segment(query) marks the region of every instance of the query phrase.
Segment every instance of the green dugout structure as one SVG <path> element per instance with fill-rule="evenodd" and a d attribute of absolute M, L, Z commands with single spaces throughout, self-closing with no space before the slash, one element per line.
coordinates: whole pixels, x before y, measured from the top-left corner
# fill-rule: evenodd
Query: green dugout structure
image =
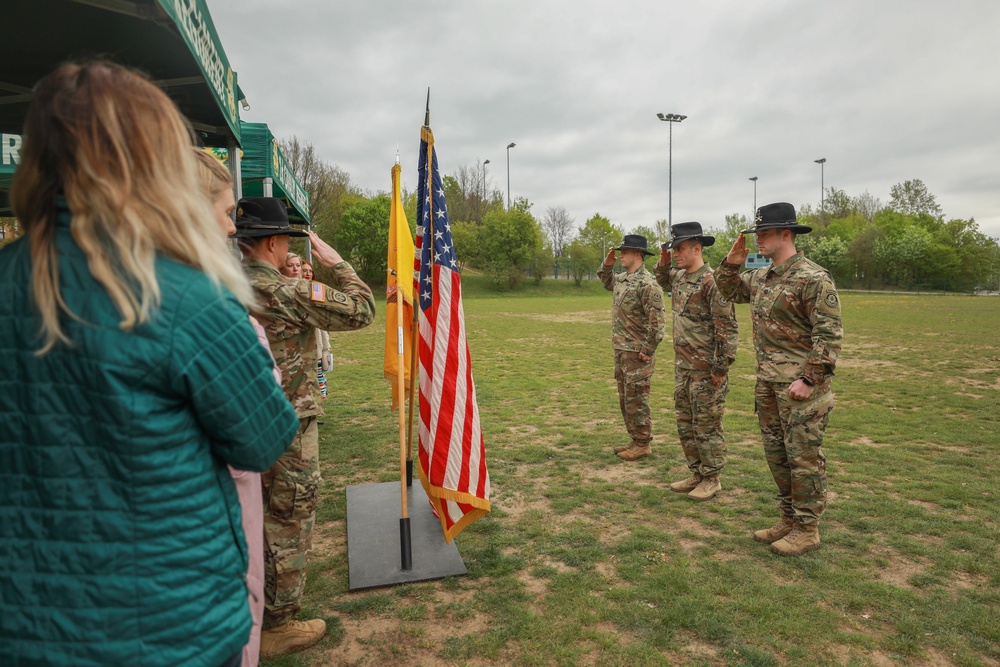
<path fill-rule="evenodd" d="M 190 121 L 206 146 L 223 147 L 232 152 L 241 144 L 241 128 L 237 103 L 243 98 L 238 89 L 237 78 L 225 54 L 205 0 L 4 0 L 2 5 L 4 64 L 0 72 L 0 216 L 11 215 L 5 192 L 19 160 L 20 136 L 34 84 L 60 63 L 72 59 L 104 56 L 142 71 L 167 92 Z M 230 164 L 237 184 L 241 183 L 239 159 Z"/>
<path fill-rule="evenodd" d="M 291 222 L 310 226 L 310 201 L 309 194 L 296 178 L 278 143 L 266 124 L 245 122 L 241 122 L 241 131 L 243 151 L 241 162 L 243 192 L 244 196 L 272 196 L 285 200 Z"/>

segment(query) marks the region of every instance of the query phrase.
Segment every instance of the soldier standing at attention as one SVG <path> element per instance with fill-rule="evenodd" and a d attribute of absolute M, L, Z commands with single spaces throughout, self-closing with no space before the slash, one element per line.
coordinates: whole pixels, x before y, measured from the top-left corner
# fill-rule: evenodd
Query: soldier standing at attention
<path fill-rule="evenodd" d="M 274 466 L 262 475 L 265 545 L 265 607 L 261 639 L 261 656 L 270 657 L 301 650 L 318 642 L 327 631 L 324 620 L 296 621 L 291 618 L 300 608 L 320 483 L 317 418 L 322 412 L 318 400 L 315 328 L 331 331 L 362 329 L 374 319 L 374 295 L 340 254 L 314 234 L 290 228 L 285 206 L 278 198 L 250 197 L 241 199 L 237 209 L 236 230 L 244 256 L 244 268 L 254 288 L 259 303 L 253 313 L 265 329 L 276 362 L 282 372 L 282 386 L 300 421 L 297 437 Z M 310 237 L 317 261 L 334 272 L 338 287 L 282 276 L 278 268 L 285 265 L 289 236 Z"/>
<path fill-rule="evenodd" d="M 758 208 L 754 228 L 742 232 L 715 276 L 720 293 L 735 302 L 751 304 L 754 343 L 757 355 L 755 401 L 767 462 L 778 489 L 781 518 L 773 527 L 754 532 L 754 540 L 771 544 L 771 551 L 781 555 L 798 555 L 821 547 L 818 524 L 826 505 L 827 489 L 825 458 L 821 450 L 823 436 L 834 401 L 830 386 L 843 338 L 840 304 L 834 282 L 828 272 L 795 249 L 795 235 L 810 232 L 812 228 L 797 224 L 794 207 L 787 203 L 775 203 Z M 758 251 L 773 262 L 771 266 L 739 274 L 739 267 L 748 256 L 745 234 L 755 234 Z"/>
<path fill-rule="evenodd" d="M 714 244 L 716 238 L 704 234 L 700 222 L 684 222 L 672 226 L 670 241 L 662 245 L 660 260 L 655 271 L 656 280 L 663 290 L 671 294 L 673 319 L 673 339 L 675 362 L 675 381 L 674 400 L 678 434 L 691 476 L 670 485 L 670 489 L 696 500 L 708 500 L 721 491 L 720 475 L 725 465 L 727 452 L 722 421 L 728 389 L 728 369 L 735 359 L 738 331 L 733 305 L 718 292 L 712 270 L 703 260 L 702 249 Z M 671 268 L 671 249 L 678 268 Z"/>
<path fill-rule="evenodd" d="M 622 245 L 609 251 L 598 274 L 606 290 L 613 291 L 612 330 L 612 341 L 615 357 L 615 371 L 621 410 L 631 441 L 630 445 L 614 448 L 617 456 L 628 461 L 638 460 L 651 454 L 651 420 L 649 404 L 650 380 L 655 365 L 655 350 L 665 333 L 665 318 L 662 292 L 650 273 L 643 266 L 644 257 L 654 254 L 648 251 L 646 238 L 640 235 L 625 235 Z M 616 258 L 615 251 L 621 251 L 621 260 L 624 272 L 616 274 L 612 271 Z"/>

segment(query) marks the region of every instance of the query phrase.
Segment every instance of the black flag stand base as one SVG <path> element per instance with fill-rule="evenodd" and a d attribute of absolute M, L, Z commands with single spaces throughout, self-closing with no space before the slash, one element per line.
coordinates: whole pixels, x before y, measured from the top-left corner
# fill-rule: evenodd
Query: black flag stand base
<path fill-rule="evenodd" d="M 406 462 L 406 485 L 408 488 L 412 486 L 413 460 L 409 458 Z"/>
<path fill-rule="evenodd" d="M 398 480 L 390 483 L 347 486 L 347 532 L 349 571 L 349 590 L 354 590 L 436 579 L 468 573 L 454 540 L 450 545 L 444 541 L 440 521 L 433 513 L 421 483 L 407 488 L 410 519 L 400 519 L 400 484 Z M 409 521 L 411 552 L 411 567 L 408 571 L 401 565 L 403 521 Z"/>

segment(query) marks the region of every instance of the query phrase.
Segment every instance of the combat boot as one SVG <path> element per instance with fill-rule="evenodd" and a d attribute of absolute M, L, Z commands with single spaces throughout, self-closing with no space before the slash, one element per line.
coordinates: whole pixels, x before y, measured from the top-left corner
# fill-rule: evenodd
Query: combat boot
<path fill-rule="evenodd" d="M 625 451 L 630 448 L 635 446 L 637 444 L 633 441 L 628 445 L 617 446 L 613 448 L 614 454 L 618 454 Z"/>
<path fill-rule="evenodd" d="M 790 516 L 783 514 L 781 519 L 774 525 L 769 528 L 756 531 L 753 534 L 753 539 L 759 542 L 770 544 L 776 542 L 790 533 L 795 525 L 794 519 Z"/>
<path fill-rule="evenodd" d="M 321 640 L 326 632 L 326 623 L 321 618 L 308 621 L 300 621 L 290 620 L 284 625 L 262 630 L 260 644 L 260 654 L 262 658 L 269 658 L 300 651 L 312 646 Z"/>
<path fill-rule="evenodd" d="M 715 496 L 722 489 L 719 475 L 705 476 L 694 490 L 688 493 L 688 497 L 694 500 L 703 501 L 707 500 Z"/>
<path fill-rule="evenodd" d="M 689 493 L 695 489 L 700 484 L 702 480 L 701 474 L 697 472 L 693 472 L 691 477 L 684 480 L 672 483 L 669 486 L 672 491 L 679 493 Z"/>
<path fill-rule="evenodd" d="M 650 455 L 651 453 L 651 447 L 648 443 L 644 444 L 633 442 L 632 445 L 623 451 L 618 453 L 617 456 L 622 459 L 628 461 L 635 461 Z"/>
<path fill-rule="evenodd" d="M 771 551 L 777 554 L 785 556 L 796 556 L 820 548 L 821 544 L 817 523 L 804 524 L 797 522 L 790 533 L 783 538 L 771 544 Z"/>

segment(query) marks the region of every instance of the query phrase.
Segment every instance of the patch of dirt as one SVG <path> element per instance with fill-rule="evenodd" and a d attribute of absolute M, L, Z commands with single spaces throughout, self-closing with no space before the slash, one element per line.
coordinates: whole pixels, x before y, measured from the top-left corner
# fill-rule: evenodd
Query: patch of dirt
<path fill-rule="evenodd" d="M 968 397 L 975 399 L 980 399 L 984 397 L 980 394 L 978 394 L 967 392 L 954 392 L 955 395 L 963 396 Z"/>
<path fill-rule="evenodd" d="M 863 436 L 859 438 L 851 441 L 847 444 L 855 445 L 859 445 L 876 448 L 883 447 L 888 447 L 893 446 L 889 443 L 879 443 L 875 442 L 870 438 L 866 436 Z"/>

